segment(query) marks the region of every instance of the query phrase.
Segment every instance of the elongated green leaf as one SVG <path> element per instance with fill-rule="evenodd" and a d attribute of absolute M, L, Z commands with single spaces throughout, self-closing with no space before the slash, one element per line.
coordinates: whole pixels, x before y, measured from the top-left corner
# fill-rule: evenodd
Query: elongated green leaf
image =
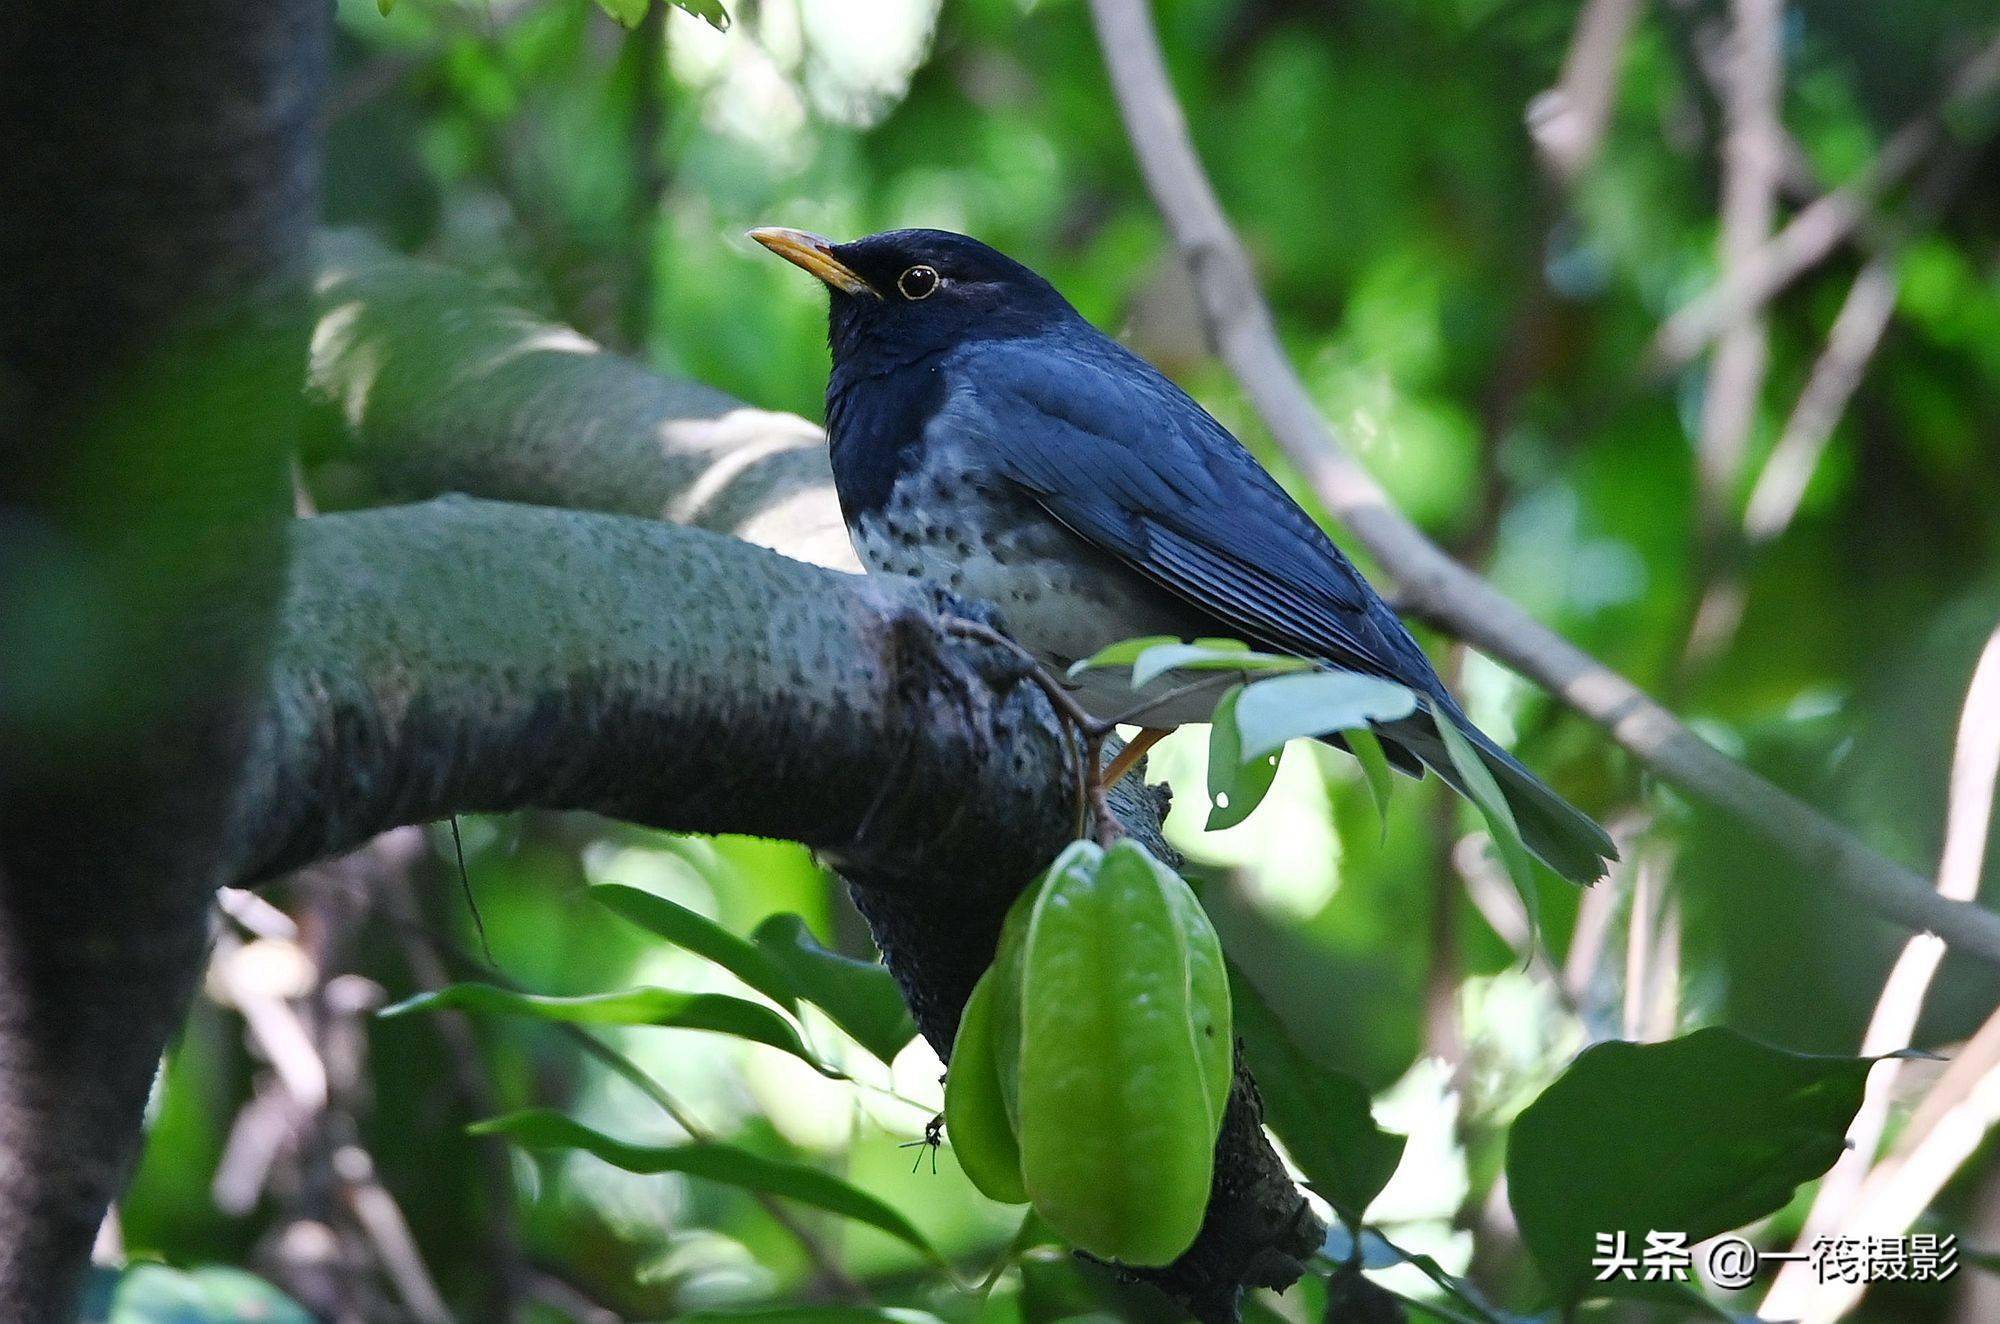
<path fill-rule="evenodd" d="M 719 31 L 726 31 L 730 28 L 731 19 L 724 5 L 718 0 L 670 0 L 679 8 L 693 16 L 704 20 Z"/>
<path fill-rule="evenodd" d="M 626 28 L 635 28 L 643 19 L 653 0 L 595 0 L 603 11 Z"/>
<path fill-rule="evenodd" d="M 1241 755 L 1240 737 L 1235 714 L 1236 706 L 1246 687 L 1240 684 L 1226 692 L 1214 710 L 1209 738 L 1207 788 L 1212 807 L 1205 824 L 1206 830 L 1220 830 L 1237 825 L 1249 817 L 1268 792 L 1278 770 L 1282 749 L 1246 762 Z"/>
<path fill-rule="evenodd" d="M 777 914 L 764 921 L 753 934 L 752 942 L 773 962 L 802 997 L 825 1010 L 840 1028 L 882 1061 L 889 1063 L 917 1031 L 892 974 L 881 964 L 848 957 L 822 948 L 796 914 Z"/>
<path fill-rule="evenodd" d="M 1069 666 L 1067 674 L 1073 678 L 1091 670 L 1120 666 L 1130 667 L 1146 651 L 1158 646 L 1180 644 L 1180 640 L 1174 636 L 1159 635 L 1137 637 L 1119 641 L 1100 649 L 1089 657 L 1076 661 Z"/>
<path fill-rule="evenodd" d="M 1394 775 L 1378 737 L 1366 726 L 1357 726 L 1346 730 L 1343 735 L 1349 749 L 1361 767 L 1371 798 L 1376 810 L 1382 834 L 1386 838 L 1389 803 L 1393 789 Z"/>
<path fill-rule="evenodd" d="M 625 919 L 673 943 L 723 966 L 747 985 L 793 1011 L 797 1008 L 798 990 L 784 969 L 763 949 L 696 912 L 660 896 L 622 884 L 603 884 L 591 887 L 588 895 Z"/>
<path fill-rule="evenodd" d="M 473 1134 L 502 1135 L 529 1149 L 583 1150 L 625 1171 L 648 1174 L 674 1172 L 794 1200 L 880 1229 L 935 1259 L 937 1252 L 911 1222 L 886 1202 L 824 1171 L 800 1163 L 769 1158 L 723 1142 L 694 1142 L 668 1146 L 648 1146 L 623 1141 L 592 1129 L 552 1110 L 535 1108 L 480 1122 L 468 1128 Z"/>
<path fill-rule="evenodd" d="M 730 25 L 730 17 L 720 0 L 663 0 L 693 16 L 702 19 L 720 31 L 727 31 Z M 596 0 L 600 8 L 626 28 L 636 28 L 645 17 L 654 0 Z M 394 0 L 377 0 L 385 6 Z"/>
<path fill-rule="evenodd" d="M 1438 704 L 1430 704 L 1438 728 L 1451 759 L 1475 807 L 1480 812 L 1509 877 L 1523 903 L 1529 926 L 1528 942 L 1531 953 L 1539 937 L 1539 894 L 1533 859 L 1522 840 L 1516 820 L 1502 790 L 1474 746 Z"/>
<path fill-rule="evenodd" d="M 1245 760 L 1273 751 L 1292 739 L 1316 736 L 1361 726 L 1370 721 L 1392 721 L 1412 713 L 1417 697 L 1405 687 L 1382 679 L 1346 672 L 1316 670 L 1306 674 L 1280 676 L 1250 684 L 1235 710 Z"/>
<path fill-rule="evenodd" d="M 1232 970 L 1231 986 L 1236 1031 L 1265 1103 L 1265 1121 L 1283 1141 L 1311 1187 L 1351 1223 L 1359 1224 L 1368 1206 L 1391 1179 L 1403 1155 L 1406 1137 L 1381 1130 L 1374 1122 L 1369 1092 L 1356 1080 L 1316 1063 L 1297 1043 L 1249 983 Z"/>
<path fill-rule="evenodd" d="M 725 1034 L 782 1049 L 830 1077 L 840 1075 L 811 1055 L 792 1022 L 766 1006 L 728 995 L 642 987 L 602 994 L 568 997 L 525 994 L 487 984 L 461 983 L 387 1007 L 379 1014 L 386 1018 L 417 1012 L 452 1009 L 571 1023 L 689 1029 Z"/>
<path fill-rule="evenodd" d="M 1146 650 L 1133 665 L 1130 683 L 1136 690 L 1144 687 L 1171 671 L 1240 671 L 1250 673 L 1277 673 L 1310 670 L 1314 664 L 1301 658 L 1252 651 L 1237 640 L 1203 639 L 1190 644 L 1165 644 Z"/>
<path fill-rule="evenodd" d="M 1130 684 L 1138 690 L 1172 670 L 1207 671 L 1284 672 L 1312 669 L 1312 661 L 1290 656 L 1253 651 L 1242 641 L 1225 638 L 1201 638 L 1188 643 L 1172 636 L 1145 636 L 1117 642 L 1070 666 L 1067 673 L 1073 677 L 1090 670 L 1117 667 L 1131 667 Z"/>
<path fill-rule="evenodd" d="M 1693 1243 L 1741 1226 L 1785 1206 L 1798 1185 L 1823 1173 L 1842 1153 L 1847 1131 L 1862 1100 L 1869 1059 L 1797 1055 L 1761 1045 L 1718 1026 L 1658 1044 L 1602 1043 L 1585 1050 L 1518 1118 L 1509 1137 L 1506 1162 L 1509 1197 L 1525 1241 L 1558 1301 L 1568 1304 L 1597 1293 L 1634 1290 L 1623 1278 L 1599 1284 L 1593 1262 L 1598 1234 L 1624 1234 L 1632 1255 L 1644 1247 L 1647 1232 L 1686 1233 Z"/>
<path fill-rule="evenodd" d="M 796 1306 L 775 1306 L 735 1309 L 708 1309 L 674 1315 L 675 1324 L 942 1324 L 938 1316 L 922 1310 L 890 1307 Z"/>

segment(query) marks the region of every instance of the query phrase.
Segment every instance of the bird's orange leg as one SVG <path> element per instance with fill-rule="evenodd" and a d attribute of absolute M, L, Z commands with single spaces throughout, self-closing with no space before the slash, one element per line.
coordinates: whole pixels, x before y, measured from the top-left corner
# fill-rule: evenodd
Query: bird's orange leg
<path fill-rule="evenodd" d="M 1110 791 L 1148 751 L 1163 738 L 1171 733 L 1171 729 L 1143 728 L 1121 751 L 1099 778 L 1098 787 L 1099 791 Z"/>

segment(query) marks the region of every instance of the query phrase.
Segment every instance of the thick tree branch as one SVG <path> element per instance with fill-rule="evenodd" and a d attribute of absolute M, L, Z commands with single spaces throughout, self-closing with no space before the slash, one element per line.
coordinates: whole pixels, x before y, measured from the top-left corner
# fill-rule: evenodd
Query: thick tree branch
<path fill-rule="evenodd" d="M 317 458 L 355 463 L 392 496 L 419 498 L 446 492 L 651 517 L 724 532 L 817 564 L 858 570 L 833 494 L 822 432 L 798 416 L 755 409 L 713 389 L 656 375 L 569 329 L 510 306 L 454 271 L 386 252 L 359 234 L 323 237 L 316 288 L 320 315 L 312 349 L 311 392 L 339 416 Z"/>
<path fill-rule="evenodd" d="M 1878 854 L 1828 817 L 1721 754 L 1633 684 L 1564 640 L 1436 546 L 1390 503 L 1385 492 L 1333 434 L 1288 359 L 1245 252 L 1202 169 L 1170 83 L 1146 0 L 1091 0 L 1100 43 L 1141 169 L 1191 272 L 1212 341 L 1272 434 L 1328 507 L 1397 581 L 1410 608 L 1551 691 L 1668 781 L 1750 825 L 1808 869 L 1882 916 L 1911 929 L 1934 932 L 1955 947 L 2000 966 L 2000 914 L 1941 897 L 1917 873 Z"/>
<path fill-rule="evenodd" d="M 1012 652 L 968 640 L 939 622 L 982 611 L 925 586 L 868 579 L 803 564 L 730 538 L 642 519 L 449 497 L 418 505 L 302 521 L 293 532 L 294 579 L 281 623 L 256 776 L 242 799 L 245 879 L 265 877 L 350 847 L 389 827 L 469 810 L 586 809 L 661 828 L 783 836 L 818 847 L 846 872 L 928 1040 L 947 1057 L 966 995 L 991 958 L 1003 914 L 1018 890 L 1078 828 L 1076 749 Z M 1230 1319 L 1243 1285 L 1289 1285 L 1318 1241 L 1319 1226 L 1261 1134 L 1254 1084 L 1243 1075 L 1227 1116 L 1208 1221 L 1194 1248 L 1173 1267 L 1143 1274 L 1205 1319 Z M 1135 783 L 1118 802 L 1128 826 L 1155 843 L 1163 805 Z"/>
<path fill-rule="evenodd" d="M 449 497 L 429 503 L 299 521 L 292 536 L 295 571 L 278 634 L 258 781 L 242 797 L 245 878 L 263 878 L 348 849 L 393 826 L 477 810 L 578 809 L 674 830 L 746 832 L 801 841 L 874 878 L 937 883 L 956 877 L 1026 879 L 1074 834 L 1078 785 L 1064 733 L 1011 657 L 943 637 L 936 622 L 946 604 L 929 591 L 807 566 L 730 538 L 649 520 Z"/>

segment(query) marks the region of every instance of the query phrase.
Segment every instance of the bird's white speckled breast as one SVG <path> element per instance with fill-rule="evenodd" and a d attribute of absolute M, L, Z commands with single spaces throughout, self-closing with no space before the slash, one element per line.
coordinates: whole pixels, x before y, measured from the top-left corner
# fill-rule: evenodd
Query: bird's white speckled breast
<path fill-rule="evenodd" d="M 979 475 L 958 456 L 935 447 L 921 468 L 900 478 L 889 501 L 877 511 L 861 516 L 850 530 L 857 553 L 869 572 L 923 578 L 996 606 L 1008 631 L 1056 669 L 1121 639 L 1153 634 L 1193 635 L 1206 632 L 1191 609 L 1064 528 L 1045 509 L 1005 481 Z M 1087 707 L 1102 715 L 1127 709 L 1136 698 L 1119 677 L 1090 681 L 1081 692 Z"/>

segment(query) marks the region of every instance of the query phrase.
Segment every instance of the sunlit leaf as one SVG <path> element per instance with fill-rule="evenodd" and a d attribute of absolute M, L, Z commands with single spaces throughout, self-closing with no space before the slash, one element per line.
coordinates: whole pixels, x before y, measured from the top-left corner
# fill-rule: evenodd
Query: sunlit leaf
<path fill-rule="evenodd" d="M 1174 636 L 1159 635 L 1137 637 L 1119 641 L 1105 647 L 1088 657 L 1072 663 L 1067 674 L 1073 678 L 1091 670 L 1119 666 L 1132 666 L 1145 651 L 1158 646 L 1180 644 L 1180 640 Z"/>
<path fill-rule="evenodd" d="M 654 0 L 595 0 L 600 8 L 617 22 L 628 28 L 635 28 L 642 21 Z"/>
<path fill-rule="evenodd" d="M 1387 832 L 1389 804 L 1393 789 L 1394 774 L 1378 737 L 1366 725 L 1347 728 L 1343 734 L 1345 742 L 1361 767 L 1384 837 Z"/>
<path fill-rule="evenodd" d="M 591 887 L 588 895 L 624 918 L 666 940 L 706 958 L 728 970 L 747 985 L 784 1006 L 796 1010 L 798 991 L 784 969 L 765 950 L 696 912 L 663 897 L 625 884 L 606 883 Z"/>
<path fill-rule="evenodd" d="M 1407 1141 L 1404 1136 L 1384 1131 L 1375 1124 L 1369 1093 L 1358 1081 L 1315 1062 L 1298 1044 L 1249 983 L 1233 970 L 1231 984 L 1236 1029 L 1265 1105 L 1265 1121 L 1283 1142 L 1311 1187 L 1349 1221 L 1357 1224 L 1398 1167 Z"/>
<path fill-rule="evenodd" d="M 689 14 L 702 19 L 720 31 L 727 31 L 730 26 L 730 17 L 720 0 L 671 0 L 676 6 Z"/>
<path fill-rule="evenodd" d="M 1240 640 L 1225 638 L 1201 638 L 1187 643 L 1173 636 L 1144 636 L 1117 642 L 1070 666 L 1067 672 L 1072 678 L 1090 670 L 1124 666 L 1132 669 L 1130 683 L 1135 689 L 1144 687 L 1171 670 L 1214 671 L 1279 672 L 1309 670 L 1314 664 L 1302 658 L 1253 651 Z"/>
<path fill-rule="evenodd" d="M 720 0 L 663 0 L 687 13 L 705 21 L 720 31 L 727 31 L 730 25 L 730 17 Z M 597 4 L 616 21 L 628 28 L 636 28 L 645 17 L 654 0 L 596 0 Z"/>
<path fill-rule="evenodd" d="M 551 1110 L 535 1109 L 472 1124 L 471 1133 L 502 1135 L 529 1149 L 583 1150 L 625 1171 L 647 1174 L 678 1173 L 790 1199 L 872 1226 L 937 1259 L 937 1253 L 915 1226 L 899 1211 L 878 1198 L 822 1170 L 794 1162 L 769 1158 L 730 1144 L 715 1142 L 693 1142 L 668 1146 L 649 1146 L 618 1140 Z"/>
<path fill-rule="evenodd" d="M 383 1017 L 450 1009 L 580 1024 L 674 1028 L 714 1032 L 760 1043 L 788 1052 L 826 1075 L 839 1075 L 807 1050 L 796 1027 L 780 1013 L 762 1005 L 728 995 L 642 987 L 601 994 L 567 997 L 526 994 L 488 984 L 461 983 L 390 1006 L 380 1013 Z"/>
<path fill-rule="evenodd" d="M 1509 877 L 1521 899 L 1528 923 L 1528 944 L 1531 952 L 1538 940 L 1540 908 L 1534 861 L 1522 840 L 1513 812 L 1501 789 L 1475 747 L 1441 706 L 1433 702 L 1430 706 L 1444 744 L 1474 806 L 1479 811 Z"/>
<path fill-rule="evenodd" d="M 1361 726 L 1370 721 L 1392 721 L 1412 713 L 1417 699 L 1406 687 L 1381 679 L 1349 672 L 1316 670 L 1305 674 L 1280 676 L 1251 683 L 1235 708 L 1244 759 L 1276 750 L 1291 739 L 1317 736 Z"/>
<path fill-rule="evenodd" d="M 1314 665 L 1305 659 L 1253 651 L 1239 641 L 1224 639 L 1201 639 L 1191 643 L 1162 644 L 1146 650 L 1133 664 L 1130 682 L 1134 689 L 1142 689 L 1170 671 L 1241 671 L 1251 673 L 1273 673 L 1309 670 Z"/>
<path fill-rule="evenodd" d="M 1744 1225 L 1786 1205 L 1797 1186 L 1822 1174 L 1842 1153 L 1848 1128 L 1862 1101 L 1870 1059 L 1797 1055 L 1755 1043 L 1726 1028 L 1712 1027 L 1661 1044 L 1602 1043 L 1589 1048 L 1516 1119 L 1507 1146 L 1508 1193 L 1525 1242 L 1559 1302 L 1634 1287 L 1621 1279 L 1599 1284 L 1593 1262 L 1599 1234 L 1625 1234 L 1628 1254 L 1638 1254 L 1649 1231 L 1687 1233 L 1691 1244 Z"/>
<path fill-rule="evenodd" d="M 773 1306 L 732 1309 L 711 1309 L 680 1313 L 673 1316 L 677 1324 L 830 1324 L 942 1324 L 938 1316 L 921 1310 L 891 1307 L 797 1306 Z"/>
<path fill-rule="evenodd" d="M 892 1060 L 917 1032 L 893 975 L 881 963 L 854 959 L 821 947 L 798 915 L 786 913 L 771 916 L 756 929 L 751 939 L 805 999 L 822 1008 L 844 1032 L 885 1063 Z"/>
<path fill-rule="evenodd" d="M 1277 773 L 1283 748 L 1246 762 L 1242 757 L 1235 710 L 1245 686 L 1238 684 L 1226 692 L 1214 710 L 1208 748 L 1207 788 L 1212 807 L 1204 827 L 1212 832 L 1234 826 L 1246 820 L 1264 799 Z"/>

